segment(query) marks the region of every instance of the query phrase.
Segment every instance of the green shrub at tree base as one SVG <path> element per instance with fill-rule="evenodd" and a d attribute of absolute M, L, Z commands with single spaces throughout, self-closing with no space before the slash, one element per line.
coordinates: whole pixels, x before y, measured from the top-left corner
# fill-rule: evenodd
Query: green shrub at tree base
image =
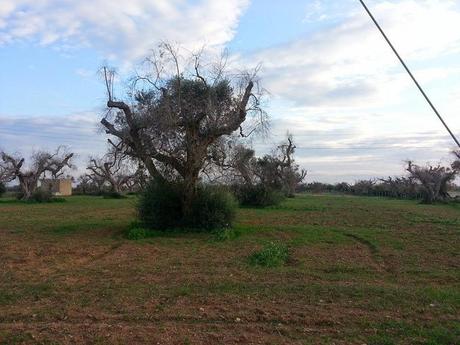
<path fill-rule="evenodd" d="M 140 220 L 144 226 L 151 229 L 164 230 L 170 230 L 180 228 L 185 228 L 197 230 L 210 230 L 230 227 L 234 220 L 236 214 L 237 204 L 232 194 L 224 188 L 215 186 L 208 186 L 202 185 L 198 186 L 190 211 L 185 216 L 184 205 L 184 189 L 182 183 L 178 182 L 167 182 L 163 183 L 152 181 L 141 195 L 138 205 L 138 211 Z"/>
<path fill-rule="evenodd" d="M 137 208 L 140 221 L 147 227 L 153 229 L 162 229 L 178 227 L 182 216 L 182 206 L 180 185 L 172 183 L 163 183 L 151 182 L 147 187 L 140 197 Z"/>
<path fill-rule="evenodd" d="M 49 191 L 44 190 L 40 188 L 37 188 L 32 195 L 32 200 L 41 203 L 46 202 L 50 202 L 53 197 L 52 193 Z"/>
<path fill-rule="evenodd" d="M 0 197 L 2 197 L 2 196 L 6 191 L 6 186 L 2 183 L 0 181 Z"/>
<path fill-rule="evenodd" d="M 233 190 L 240 204 L 243 206 L 264 207 L 277 205 L 283 201 L 284 197 L 283 193 L 279 190 L 276 190 L 270 187 L 263 184 L 259 184 L 255 185 L 244 184 L 244 185 L 233 186 Z"/>
<path fill-rule="evenodd" d="M 109 191 L 107 192 L 103 192 L 102 195 L 104 199 L 124 199 L 127 197 L 122 194 L 118 192 L 113 191 Z"/>
<path fill-rule="evenodd" d="M 24 199 L 24 195 L 21 193 L 16 194 L 16 198 L 23 201 L 33 203 L 44 203 L 59 202 L 63 202 L 67 201 L 63 198 L 59 198 L 54 196 L 53 195 L 50 191 L 42 189 L 43 188 L 37 188 L 32 194 L 30 198 L 28 199 Z"/>
<path fill-rule="evenodd" d="M 197 194 L 194 202 L 190 219 L 185 219 L 185 223 L 190 225 L 195 228 L 210 230 L 214 229 L 227 228 L 231 227 L 235 219 L 237 207 L 237 203 L 230 191 L 223 187 L 217 186 L 200 186 L 197 191 Z"/>

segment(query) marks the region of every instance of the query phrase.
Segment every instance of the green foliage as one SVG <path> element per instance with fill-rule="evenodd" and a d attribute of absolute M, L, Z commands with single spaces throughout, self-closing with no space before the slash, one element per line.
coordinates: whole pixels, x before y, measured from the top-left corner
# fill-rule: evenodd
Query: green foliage
<path fill-rule="evenodd" d="M 231 229 L 221 229 L 215 232 L 214 240 L 218 242 L 222 242 L 235 239 L 241 236 L 242 233 L 241 230 Z"/>
<path fill-rule="evenodd" d="M 53 197 L 52 193 L 49 191 L 45 190 L 41 188 L 37 188 L 32 195 L 32 200 L 41 203 L 46 202 L 50 202 Z"/>
<path fill-rule="evenodd" d="M 83 192 L 77 189 L 75 189 L 72 191 L 72 195 L 75 196 L 86 196 L 95 197 L 99 197 L 104 195 L 104 193 L 99 191 L 87 191 Z"/>
<path fill-rule="evenodd" d="M 285 264 L 289 256 L 289 252 L 287 246 L 283 244 L 279 243 L 270 242 L 264 246 L 261 250 L 253 253 L 249 258 L 249 263 L 254 266 L 273 267 L 277 267 L 281 266 Z"/>
<path fill-rule="evenodd" d="M 6 187 L 1 181 L 0 184 L 0 198 L 6 191 Z"/>
<path fill-rule="evenodd" d="M 199 230 L 208 230 L 231 227 L 235 217 L 237 205 L 232 195 L 224 188 L 213 186 L 199 186 L 196 192 L 191 211 L 189 215 L 185 216 L 184 211 L 184 201 L 183 187 L 181 183 L 165 183 L 151 182 L 144 192 L 141 195 L 138 206 L 139 217 L 142 223 L 148 228 L 162 230 L 178 228 L 191 228 Z"/>
<path fill-rule="evenodd" d="M 23 195 L 22 193 L 18 193 L 15 197 L 19 200 L 23 200 L 30 203 L 44 203 L 59 202 L 63 202 L 67 201 L 63 198 L 60 198 L 54 197 L 50 191 L 45 190 L 41 188 L 37 188 L 33 193 L 30 199 L 24 200 Z"/>
<path fill-rule="evenodd" d="M 367 343 L 370 345 L 395 345 L 395 342 L 389 337 L 385 335 L 377 335 L 379 336 L 374 336 L 369 339 Z"/>
<path fill-rule="evenodd" d="M 389 321 L 378 325 L 378 330 L 377 334 L 369 338 L 366 343 L 370 345 L 390 345 L 401 344 L 396 339 L 400 338 L 404 336 L 411 339 L 413 344 L 428 345 L 445 345 L 458 344 L 460 339 L 460 329 L 457 325 L 453 325 L 448 323 L 441 325 L 422 326 L 402 321 Z"/>
<path fill-rule="evenodd" d="M 244 184 L 244 185 L 235 186 L 233 189 L 236 196 L 240 204 L 243 206 L 264 207 L 278 205 L 284 198 L 283 193 L 280 191 L 274 189 L 263 184 L 259 184 L 255 185 Z"/>
<path fill-rule="evenodd" d="M 200 186 L 197 193 L 193 206 L 192 214 L 190 219 L 184 219 L 184 224 L 196 228 L 210 230 L 215 229 L 228 228 L 232 225 L 236 215 L 237 203 L 231 193 L 226 188 L 215 186 Z"/>
<path fill-rule="evenodd" d="M 149 237 L 148 234 L 149 236 L 148 230 L 141 228 L 135 227 L 137 228 L 132 228 L 128 229 L 127 234 L 126 232 L 126 237 L 131 240 L 138 240 L 143 239 Z"/>
<path fill-rule="evenodd" d="M 104 199 L 123 199 L 127 197 L 118 192 L 110 191 L 106 192 L 103 192 L 102 194 Z"/>
<path fill-rule="evenodd" d="M 178 221 L 182 219 L 182 203 L 180 186 L 177 184 L 172 184 L 160 183 L 152 181 L 141 195 L 137 206 L 139 217 L 142 223 L 149 228 L 156 229 L 174 228 L 180 225 Z"/>

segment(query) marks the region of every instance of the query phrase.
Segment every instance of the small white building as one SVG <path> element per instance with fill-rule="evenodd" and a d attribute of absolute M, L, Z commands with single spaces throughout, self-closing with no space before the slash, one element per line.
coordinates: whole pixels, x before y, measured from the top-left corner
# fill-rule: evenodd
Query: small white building
<path fill-rule="evenodd" d="M 41 188 L 50 192 L 54 195 L 57 196 L 68 196 L 72 195 L 72 180 L 70 179 L 45 179 L 41 180 Z"/>

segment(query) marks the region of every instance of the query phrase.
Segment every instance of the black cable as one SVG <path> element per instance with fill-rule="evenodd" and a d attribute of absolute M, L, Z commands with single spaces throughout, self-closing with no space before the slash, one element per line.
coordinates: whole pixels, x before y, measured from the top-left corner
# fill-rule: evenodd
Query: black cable
<path fill-rule="evenodd" d="M 362 5 L 368 14 L 391 48 L 404 67 L 407 72 L 410 76 L 422 94 L 433 110 L 437 116 L 449 133 L 460 149 L 460 143 L 448 126 L 438 111 L 425 92 L 406 64 L 393 45 L 379 24 L 366 5 L 363 0 L 359 0 Z"/>

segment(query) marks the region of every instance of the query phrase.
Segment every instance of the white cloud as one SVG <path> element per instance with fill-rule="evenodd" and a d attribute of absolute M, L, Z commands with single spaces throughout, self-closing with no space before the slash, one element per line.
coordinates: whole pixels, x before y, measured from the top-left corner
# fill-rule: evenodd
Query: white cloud
<path fill-rule="evenodd" d="M 93 77 L 97 74 L 95 72 L 84 68 L 79 68 L 75 70 L 75 73 L 79 76 L 83 78 L 88 78 Z"/>
<path fill-rule="evenodd" d="M 262 72 L 266 88 L 276 97 L 294 101 L 298 105 L 340 107 L 379 106 L 386 105 L 393 100 L 398 100 L 402 92 L 412 85 L 396 58 L 364 12 L 357 12 L 355 8 L 341 23 L 305 38 L 261 51 L 243 59 L 245 63 L 249 61 L 260 61 L 264 64 Z M 456 10 L 455 1 L 443 0 L 405 0 L 396 2 L 382 1 L 372 7 L 376 16 L 404 57 L 419 69 L 418 64 L 446 54 L 460 51 L 460 31 L 457 26 L 460 21 L 460 10 Z M 430 77 L 433 79 L 442 77 L 450 71 L 438 67 Z"/>
<path fill-rule="evenodd" d="M 76 154 L 74 161 L 76 165 L 77 169 L 71 173 L 76 176 L 84 172 L 87 159 L 91 155 L 101 155 L 105 152 L 107 145 L 107 138 L 105 134 L 100 133 L 99 126 L 99 122 L 100 116 L 95 112 L 83 112 L 60 117 L 59 118 L 42 116 L 22 118 L 3 116 L 0 115 L 0 150 L 13 153 L 18 152 L 27 157 L 33 152 L 41 150 L 47 150 L 52 151 L 62 145 L 66 146 L 70 151 Z"/>
<path fill-rule="evenodd" d="M 218 46 L 223 45 L 232 39 L 239 19 L 248 4 L 248 0 L 204 0 L 189 2 L 182 0 L 132 0 L 123 2 L 106 0 L 2 0 L 0 7 L 0 44 L 10 43 L 19 40 L 32 40 L 44 45 L 55 44 L 64 46 L 71 45 L 89 46 L 99 50 L 105 57 L 131 61 L 144 56 L 152 46 L 162 40 L 174 41 L 185 45 L 190 48 L 196 48 L 204 43 L 210 46 Z"/>
<path fill-rule="evenodd" d="M 1 147 L 8 151 L 15 151 L 19 148 L 27 152 L 33 151 L 43 148 L 50 149 L 60 145 L 64 145 L 77 148 L 84 152 L 90 152 L 99 148 L 105 141 L 105 135 L 97 135 L 100 116 L 95 112 L 83 112 L 57 118 L 41 116 L 20 118 L 16 117 L 0 116 L 0 143 Z"/>

